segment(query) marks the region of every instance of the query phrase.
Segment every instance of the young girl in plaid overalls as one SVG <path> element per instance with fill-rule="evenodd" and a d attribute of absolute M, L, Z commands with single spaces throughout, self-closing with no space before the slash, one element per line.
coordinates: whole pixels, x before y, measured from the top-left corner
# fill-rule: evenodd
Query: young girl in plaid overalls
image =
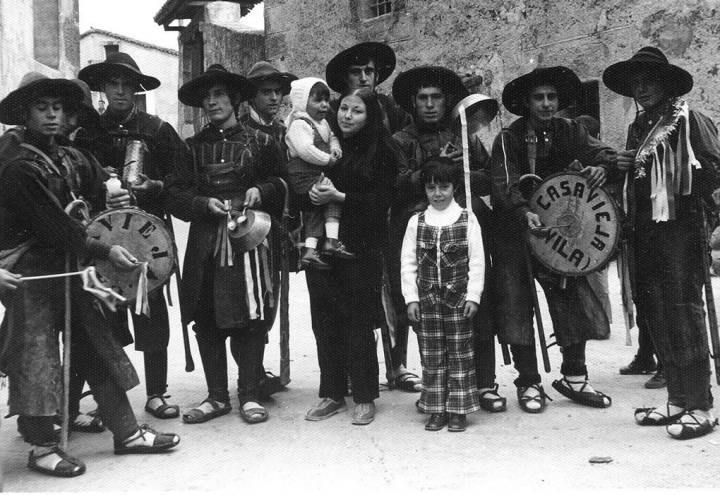
<path fill-rule="evenodd" d="M 480 226 L 474 214 L 460 207 L 454 200 L 455 187 L 459 182 L 461 169 L 448 158 L 438 157 L 427 161 L 421 171 L 421 178 L 429 204 L 425 211 L 416 214 L 409 220 L 402 246 L 401 259 L 402 292 L 407 304 L 408 317 L 417 332 L 423 370 L 423 388 L 418 407 L 431 415 L 424 428 L 430 431 L 437 431 L 448 425 L 448 431 L 465 431 L 466 415 L 479 409 L 479 396 L 476 386 L 473 341 L 472 319 L 477 313 L 484 283 L 484 254 Z"/>

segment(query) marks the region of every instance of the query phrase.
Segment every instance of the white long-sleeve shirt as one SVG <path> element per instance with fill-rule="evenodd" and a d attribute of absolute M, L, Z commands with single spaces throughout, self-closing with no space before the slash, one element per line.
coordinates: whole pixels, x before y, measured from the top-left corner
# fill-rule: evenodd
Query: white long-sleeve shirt
<path fill-rule="evenodd" d="M 312 125 L 302 118 L 295 118 L 291 123 L 289 127 L 285 138 L 290 156 L 294 158 L 298 157 L 308 163 L 320 166 L 326 166 L 330 161 L 331 155 L 317 148 L 314 144 L 314 130 Z M 331 149 L 340 148 L 339 141 L 332 132 L 327 121 L 324 119 L 319 122 L 313 120 L 322 139 L 329 144 Z M 310 118 L 306 113 L 303 117 Z"/>
<path fill-rule="evenodd" d="M 475 302 L 479 304 L 484 289 L 485 269 L 485 260 L 481 228 L 473 212 L 468 211 L 468 279 L 466 300 Z M 401 253 L 401 283 L 402 293 L 406 304 L 419 301 L 417 278 L 418 267 L 416 254 L 417 246 L 417 232 L 419 212 L 410 218 L 403 241 Z M 440 211 L 430 205 L 425 211 L 425 220 L 427 224 L 436 227 L 450 226 L 458 220 L 464 210 L 453 200 L 445 210 Z M 441 254 L 438 237 L 436 253 Z"/>

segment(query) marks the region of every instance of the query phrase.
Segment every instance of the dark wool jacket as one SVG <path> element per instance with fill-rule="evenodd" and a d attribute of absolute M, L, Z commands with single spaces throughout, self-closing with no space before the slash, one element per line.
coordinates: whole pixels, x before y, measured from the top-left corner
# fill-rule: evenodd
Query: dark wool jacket
<path fill-rule="evenodd" d="M 176 165 L 189 159 L 188 148 L 172 126 L 158 117 L 134 108 L 126 120 L 118 121 L 116 117 L 106 112 L 100 118 L 100 127 L 96 129 L 87 129 L 79 135 L 76 141 L 79 147 L 89 150 L 98 160 L 102 166 L 114 169 L 121 178 L 124 165 L 126 143 L 131 140 L 143 140 L 149 149 L 144 158 L 144 174 L 153 179 L 165 182 L 175 169 Z M 136 193 L 137 206 L 148 212 L 161 218 L 165 217 L 164 203 L 166 198 L 166 188 L 159 192 Z"/>
<path fill-rule="evenodd" d="M 68 216 L 63 209 L 72 198 L 70 192 L 92 195 L 97 184 L 87 180 L 82 184 L 76 181 L 82 175 L 75 173 L 92 164 L 80 161 L 84 156 L 76 150 L 59 146 L 47 147 L 31 132 L 25 131 L 23 142 L 34 146 L 52 160 L 52 164 L 48 163 L 43 156 L 32 149 L 20 146 L 15 157 L 0 167 L 0 248 L 8 257 L 4 260 L 16 258 L 14 268 L 25 275 L 33 275 L 63 272 L 66 252 L 75 256 L 87 256 L 107 260 L 110 245 L 88 238 L 82 225 Z M 138 384 L 138 378 L 118 339 L 123 334 L 111 321 L 103 317 L 92 304 L 92 297 L 79 290 L 79 281 L 73 280 L 73 302 L 78 331 L 83 331 L 91 344 L 106 364 L 115 381 L 126 390 Z M 11 326 L 6 318 L 0 332 L 0 357 L 3 367 L 12 368 L 15 359 L 21 357 L 12 352 L 15 340 L 25 324 L 22 309 L 23 305 L 27 308 L 37 304 L 31 289 L 22 293 L 19 289 L 14 297 L 2 301 L 8 309 L 6 315 L 16 313 Z M 0 266 L 13 271 L 12 266 L 0 262 Z M 50 328 L 55 328 L 55 322 L 46 322 Z M 23 243 L 30 243 L 29 248 L 22 248 Z M 93 175 L 98 176 L 103 172 L 98 170 Z M 11 256 L 15 250 L 20 256 Z"/>
<path fill-rule="evenodd" d="M 503 343 L 528 345 L 533 342 L 532 303 L 530 290 L 534 289 L 527 273 L 525 234 L 527 230 L 526 212 L 531 211 L 518 185 L 519 177 L 530 172 L 526 140 L 527 118 L 521 116 L 495 138 L 492 150 L 492 195 L 495 225 L 493 244 L 493 289 L 496 295 L 495 312 L 498 334 Z M 584 277 L 569 280 L 564 296 L 558 292 L 558 277 L 541 270 L 540 277 L 547 294 L 559 294 L 550 305 L 554 331 L 559 344 L 566 345 L 592 339 L 608 338 L 609 323 L 601 304 Z M 575 159 L 584 166 L 599 166 L 611 171 L 615 168 L 617 155 L 613 149 L 589 135 L 584 127 L 572 120 L 553 117 L 549 129 L 551 145 L 547 159 L 537 159 L 535 173 L 542 178 L 566 170 Z M 565 297 L 566 304 L 558 304 Z"/>
<path fill-rule="evenodd" d="M 213 257 L 218 225 L 218 217 L 210 214 L 207 207 L 210 197 L 233 200 L 234 209 L 242 204 L 246 191 L 254 186 L 260 190 L 261 209 L 280 219 L 284 202 L 285 188 L 281 180 L 281 161 L 275 143 L 269 135 L 239 123 L 230 129 L 222 130 L 213 125 L 209 125 L 187 141 L 194 159 L 183 162 L 169 179 L 167 186 L 167 211 L 182 220 L 191 222 L 184 263 L 180 298 L 183 323 L 187 324 L 195 319 L 200 293 L 204 273 L 209 261 Z M 214 178 L 208 174 L 206 167 L 226 170 Z M 276 272 L 278 250 L 271 246 Z M 244 293 L 236 296 L 228 293 L 227 297 L 245 297 Z"/>

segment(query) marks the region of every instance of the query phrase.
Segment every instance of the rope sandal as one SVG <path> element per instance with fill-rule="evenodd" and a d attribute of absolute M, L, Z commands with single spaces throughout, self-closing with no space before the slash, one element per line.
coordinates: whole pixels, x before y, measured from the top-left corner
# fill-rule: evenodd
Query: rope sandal
<path fill-rule="evenodd" d="M 201 402 L 201 406 L 204 403 L 208 403 L 212 409 L 208 412 L 206 412 L 202 409 L 199 406 L 191 409 L 183 415 L 182 419 L 184 423 L 193 424 L 203 423 L 215 418 L 226 414 L 230 412 L 231 406 L 229 401 L 222 403 L 214 400 L 209 397 Z"/>
<path fill-rule="evenodd" d="M 641 408 L 636 408 L 634 415 L 636 423 L 642 426 L 663 426 L 671 424 L 675 422 L 683 416 L 684 412 L 683 410 L 675 414 L 670 414 L 670 405 L 669 401 L 666 405 L 666 415 L 659 411 L 659 407 Z"/>
<path fill-rule="evenodd" d="M 691 439 L 703 436 L 711 432 L 718 423 L 718 418 L 710 418 L 699 414 L 695 411 L 684 411 L 681 417 L 672 424 L 667 426 L 667 432 L 673 438 L 680 440 Z"/>
<path fill-rule="evenodd" d="M 48 452 L 37 455 L 30 451 L 27 466 L 32 470 L 45 474 L 58 477 L 73 477 L 78 476 L 84 473 L 86 469 L 85 463 L 69 455 L 57 446 L 53 446 Z M 38 463 L 39 460 L 54 454 L 60 458 L 51 468 Z"/>
<path fill-rule="evenodd" d="M 166 398 L 170 398 L 170 395 L 157 394 L 155 395 L 148 396 L 145 407 L 145 411 L 159 419 L 169 419 L 179 417 L 179 406 L 174 404 L 169 404 L 166 400 Z M 153 408 L 150 403 L 156 399 L 160 401 L 157 406 Z"/>
<path fill-rule="evenodd" d="M 546 400 L 553 400 L 545 393 L 541 384 L 537 383 L 526 387 L 517 387 L 517 395 L 520 407 L 523 411 L 535 414 L 543 412 L 546 407 Z M 526 395 L 526 391 L 530 389 L 535 389 L 539 394 L 535 396 Z M 527 406 L 530 402 L 535 402 L 539 404 L 540 408 L 531 408 Z"/>
<path fill-rule="evenodd" d="M 590 392 L 584 392 L 585 388 L 589 385 L 586 374 L 585 380 L 581 381 L 570 381 L 564 375 L 562 379 L 553 381 L 552 386 L 560 393 L 566 397 L 580 404 L 598 408 L 606 408 L 611 406 L 612 402 L 611 398 L 603 393 L 598 391 Z M 579 391 L 574 390 L 572 387 L 573 384 L 583 384 Z"/>
<path fill-rule="evenodd" d="M 506 398 L 499 395 L 498 390 L 499 385 L 495 383 L 493 388 L 480 392 L 480 407 L 484 410 L 490 412 L 502 412 L 506 410 Z"/>

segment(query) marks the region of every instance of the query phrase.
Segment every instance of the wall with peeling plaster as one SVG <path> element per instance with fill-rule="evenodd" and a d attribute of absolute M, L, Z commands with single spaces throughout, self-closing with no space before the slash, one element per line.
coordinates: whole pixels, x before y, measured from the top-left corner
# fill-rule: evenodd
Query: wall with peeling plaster
<path fill-rule="evenodd" d="M 16 88 L 25 74 L 31 71 L 39 72 L 49 77 L 75 77 L 79 67 L 79 17 L 77 0 L 58 0 L 53 4 L 31 0 L 0 0 L 0 77 L 0 98 L 5 97 L 8 93 Z M 4 126 L 0 126 L 0 131 L 4 130 Z"/>
<path fill-rule="evenodd" d="M 395 49 L 398 60 L 397 72 L 420 64 L 440 64 L 483 81 L 475 89 L 499 99 L 504 85 L 516 76 L 529 71 L 539 64 L 569 66 L 584 80 L 601 80 L 602 71 L 610 64 L 629 57 L 642 46 L 655 45 L 663 49 L 671 61 L 689 71 L 695 77 L 695 89 L 687 96 L 692 106 L 701 110 L 720 123 L 720 0 L 483 0 L 396 0 L 397 11 L 375 19 L 366 19 L 367 0 L 265 0 L 266 57 L 285 69 L 301 75 L 324 75 L 324 66 L 335 53 L 359 41 L 370 40 L 386 41 Z M 616 146 L 623 146 L 627 124 L 632 120 L 635 110 L 633 101 L 610 92 L 600 83 L 600 111 L 604 139 Z M 380 89 L 389 92 L 393 79 L 383 84 Z M 506 124 L 514 117 L 505 113 L 502 123 Z"/>

